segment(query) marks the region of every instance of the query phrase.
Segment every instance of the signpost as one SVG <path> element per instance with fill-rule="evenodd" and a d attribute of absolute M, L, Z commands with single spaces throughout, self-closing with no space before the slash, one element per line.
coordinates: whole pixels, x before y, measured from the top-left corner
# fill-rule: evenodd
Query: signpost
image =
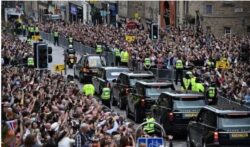
<path fill-rule="evenodd" d="M 164 147 L 164 142 L 163 138 L 159 138 L 159 137 L 157 138 L 138 138 L 137 141 L 136 147 L 142 147 L 140 146 L 147 147 Z"/>
<path fill-rule="evenodd" d="M 54 67 L 53 67 L 55 72 L 61 72 L 62 75 L 62 71 L 66 69 L 65 68 L 64 64 L 55 64 Z"/>

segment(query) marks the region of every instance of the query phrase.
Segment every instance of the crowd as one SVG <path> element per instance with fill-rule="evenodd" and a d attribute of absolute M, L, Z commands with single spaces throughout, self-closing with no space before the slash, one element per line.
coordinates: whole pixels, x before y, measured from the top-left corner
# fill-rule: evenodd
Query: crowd
<path fill-rule="evenodd" d="M 62 22 L 58 22 L 56 23 L 41 23 L 39 26 L 42 31 L 48 32 L 52 32 L 56 30 L 62 35 L 67 36 L 72 36 L 74 40 L 80 42 L 85 45 L 95 48 L 97 42 L 102 42 L 113 48 L 118 48 L 122 50 L 126 50 L 129 52 L 131 60 L 129 61 L 135 60 L 139 63 L 143 63 L 145 58 L 150 58 L 152 67 L 165 68 L 172 69 L 178 57 L 184 61 L 185 65 L 194 67 L 193 72 L 194 74 L 202 79 L 203 83 L 209 82 L 207 83 L 215 82 L 219 88 L 219 93 L 228 98 L 240 101 L 245 100 L 249 97 L 250 89 L 250 72 L 249 59 L 250 51 L 249 47 L 250 43 L 250 36 L 246 36 L 242 37 L 234 35 L 226 35 L 217 39 L 211 32 L 207 33 L 200 30 L 196 30 L 192 27 L 172 28 L 168 31 L 161 30 L 160 35 L 160 40 L 153 42 L 149 37 L 149 31 L 139 22 L 137 22 L 138 26 L 136 29 L 128 30 L 124 24 L 123 27 L 116 28 L 111 26 L 98 25 L 94 26 L 74 23 L 70 24 Z M 227 60 L 230 65 L 229 69 L 224 70 L 215 68 L 216 61 L 223 59 L 223 58 Z M 125 40 L 125 35 L 135 35 L 136 39 L 134 42 L 130 43 Z M 212 62 L 214 66 L 211 69 L 208 65 L 209 62 Z M 243 43 L 245 52 L 242 50 Z"/>
<path fill-rule="evenodd" d="M 68 147 L 72 146 L 79 147 L 85 146 L 86 147 L 116 147 L 135 146 L 135 131 L 134 124 L 126 121 L 122 116 L 113 112 L 105 107 L 97 100 L 93 97 L 84 95 L 79 89 L 77 84 L 71 82 L 61 75 L 52 73 L 48 70 L 35 70 L 19 63 L 24 62 L 26 57 L 25 54 L 29 54 L 31 50 L 31 46 L 26 42 L 22 42 L 18 38 L 8 34 L 4 34 L 2 39 L 2 81 L 1 85 L 2 97 L 2 146 L 13 146 L 34 147 L 38 146 L 51 147 L 55 146 L 64 147 Z"/>

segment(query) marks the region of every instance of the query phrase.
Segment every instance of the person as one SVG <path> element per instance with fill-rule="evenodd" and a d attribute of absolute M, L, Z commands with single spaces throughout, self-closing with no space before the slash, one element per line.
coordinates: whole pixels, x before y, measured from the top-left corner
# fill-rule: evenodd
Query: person
<path fill-rule="evenodd" d="M 54 45 L 57 46 L 55 45 L 59 46 L 59 34 L 57 30 L 53 33 L 54 39 Z"/>
<path fill-rule="evenodd" d="M 150 58 L 145 58 L 144 61 L 144 70 L 149 70 L 151 67 L 151 62 Z"/>
<path fill-rule="evenodd" d="M 86 123 L 82 123 L 80 126 L 80 130 L 78 132 L 75 137 L 75 147 L 79 147 L 88 146 L 88 145 L 90 142 L 89 136 L 88 135 L 89 129 L 89 125 Z"/>
<path fill-rule="evenodd" d="M 70 35 L 68 38 L 68 44 L 73 46 L 73 37 Z"/>
<path fill-rule="evenodd" d="M 68 132 L 67 131 L 63 131 L 59 134 L 58 143 L 58 147 L 71 147 L 75 142 L 75 140 L 68 137 Z"/>
<path fill-rule="evenodd" d="M 217 104 L 217 99 L 218 101 L 217 96 L 217 90 L 214 82 L 212 82 L 206 89 L 205 94 L 207 103 L 213 105 Z"/>
<path fill-rule="evenodd" d="M 110 98 L 111 90 L 107 84 L 106 87 L 103 88 L 102 91 L 101 97 L 102 101 L 103 104 L 109 108 L 110 108 Z"/>
<path fill-rule="evenodd" d="M 115 64 L 116 66 L 120 66 L 121 60 L 121 56 L 120 49 L 117 47 L 114 48 L 115 58 Z"/>
<path fill-rule="evenodd" d="M 186 91 L 189 90 L 191 90 L 191 77 L 192 73 L 189 71 L 187 72 L 186 73 L 186 74 L 184 78 L 182 80 L 182 89 Z"/>
<path fill-rule="evenodd" d="M 177 86 L 178 84 L 178 83 L 179 77 L 181 81 L 183 77 L 182 78 L 183 74 L 183 62 L 180 57 L 178 57 L 175 63 L 176 75 L 175 82 Z"/>
<path fill-rule="evenodd" d="M 22 26 L 22 32 L 24 38 L 26 34 L 26 25 L 24 23 Z"/>
<path fill-rule="evenodd" d="M 153 118 L 150 112 L 147 112 L 147 115 L 146 120 L 147 124 L 143 127 L 144 132 L 145 132 L 149 135 L 153 135 L 155 132 L 155 124 L 154 123 L 155 121 L 154 116 Z"/>
<path fill-rule="evenodd" d="M 101 54 L 103 50 L 102 47 L 102 45 L 98 43 L 96 45 L 96 54 Z"/>
<path fill-rule="evenodd" d="M 93 84 L 85 84 L 82 89 L 82 92 L 87 96 L 93 96 L 95 92 L 95 89 Z"/>
<path fill-rule="evenodd" d="M 197 77 L 194 85 L 194 87 L 192 84 L 192 90 L 193 92 L 204 93 L 204 86 L 202 82 L 201 84 L 201 80 L 198 78 Z"/>
<path fill-rule="evenodd" d="M 34 61 L 34 56 L 33 58 L 32 53 L 30 53 L 29 57 L 27 59 L 27 66 L 31 68 L 33 68 L 35 64 Z"/>
<path fill-rule="evenodd" d="M 35 28 L 35 35 L 38 36 L 39 36 L 39 29 L 38 24 Z"/>
<path fill-rule="evenodd" d="M 128 51 L 124 50 L 121 52 L 121 65 L 124 66 L 128 66 L 129 55 Z"/>

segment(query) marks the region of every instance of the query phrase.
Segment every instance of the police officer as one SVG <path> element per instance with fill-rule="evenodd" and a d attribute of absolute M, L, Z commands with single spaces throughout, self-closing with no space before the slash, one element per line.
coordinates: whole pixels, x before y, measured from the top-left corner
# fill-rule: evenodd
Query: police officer
<path fill-rule="evenodd" d="M 39 29 L 38 24 L 35 28 L 35 35 L 38 36 L 39 34 Z"/>
<path fill-rule="evenodd" d="M 96 46 L 96 54 L 101 54 L 103 51 L 102 45 L 99 43 L 97 43 Z"/>
<path fill-rule="evenodd" d="M 53 33 L 54 39 L 54 44 L 56 47 L 56 43 L 58 47 L 59 45 L 59 34 L 57 30 Z"/>
<path fill-rule="evenodd" d="M 73 37 L 70 35 L 68 39 L 68 43 L 69 45 L 73 45 Z"/>
<path fill-rule="evenodd" d="M 144 68 L 145 70 L 149 70 L 151 67 L 151 62 L 150 58 L 145 58 L 144 61 Z"/>
<path fill-rule="evenodd" d="M 33 68 L 34 66 L 34 56 L 33 58 L 32 54 L 31 52 L 27 59 L 27 65 L 29 68 Z"/>
<path fill-rule="evenodd" d="M 152 116 L 150 112 L 147 112 L 147 115 L 146 120 L 147 124 L 143 127 L 144 132 L 145 132 L 149 135 L 154 135 L 155 131 L 155 126 L 154 122 L 156 122 L 154 118 Z"/>
<path fill-rule="evenodd" d="M 124 66 L 128 66 L 129 55 L 128 51 L 124 50 L 121 52 L 121 65 Z"/>
<path fill-rule="evenodd" d="M 214 82 L 212 82 L 206 89 L 205 94 L 207 103 L 213 105 L 217 104 L 217 99 L 218 101 L 217 96 L 217 90 Z"/>
<path fill-rule="evenodd" d="M 22 32 L 24 38 L 26 34 L 26 25 L 24 23 L 22 26 Z"/>
<path fill-rule="evenodd" d="M 193 92 L 204 93 L 204 86 L 202 82 L 201 84 L 201 80 L 198 78 L 197 77 L 194 85 L 194 87 L 192 84 L 192 90 Z"/>
<path fill-rule="evenodd" d="M 117 46 L 114 48 L 115 58 L 115 62 L 116 66 L 120 66 L 121 60 L 121 55 L 120 50 Z"/>
<path fill-rule="evenodd" d="M 109 108 L 110 108 L 110 98 L 111 90 L 108 85 L 102 89 L 101 100 L 102 98 L 102 104 L 103 104 Z"/>
<path fill-rule="evenodd" d="M 35 31 L 33 26 L 30 26 L 30 38 L 33 39 L 32 37 L 36 34 L 34 34 Z"/>
<path fill-rule="evenodd" d="M 82 92 L 87 96 L 93 96 L 95 92 L 95 89 L 93 84 L 85 84 L 82 89 Z"/>
<path fill-rule="evenodd" d="M 178 82 L 179 77 L 181 81 L 183 77 L 183 69 L 184 65 L 183 67 L 183 62 L 180 57 L 178 57 L 175 63 L 176 75 L 176 79 L 175 77 L 176 82 L 175 80 L 177 86 Z"/>
<path fill-rule="evenodd" d="M 189 70 L 187 73 L 186 71 L 186 74 L 184 78 L 182 80 L 182 89 L 186 91 L 189 90 L 191 90 L 191 78 L 192 74 Z"/>

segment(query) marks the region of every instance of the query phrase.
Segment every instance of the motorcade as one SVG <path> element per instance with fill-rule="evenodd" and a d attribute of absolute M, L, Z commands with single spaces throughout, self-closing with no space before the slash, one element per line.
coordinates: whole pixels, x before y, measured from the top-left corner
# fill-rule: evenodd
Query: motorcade
<path fill-rule="evenodd" d="M 146 116 L 146 113 L 151 111 L 151 106 L 154 105 L 158 97 L 161 93 L 166 91 L 175 90 L 174 84 L 171 82 L 159 82 L 150 80 L 150 81 L 144 80 L 146 81 L 137 81 L 133 90 L 131 90 L 131 91 L 127 98 L 126 113 L 127 117 L 133 116 L 136 123 L 141 123 Z"/>
<path fill-rule="evenodd" d="M 111 88 L 113 85 L 113 80 L 119 78 L 117 77 L 121 74 L 120 73 L 124 72 L 128 72 L 129 70 L 128 68 L 122 67 L 102 67 L 98 68 L 98 74 L 92 78 L 92 82 L 95 88 L 96 93 L 99 95 L 102 93 L 102 89 L 107 86 L 109 86 Z"/>
<path fill-rule="evenodd" d="M 117 106 L 121 109 L 125 109 L 127 100 L 127 96 L 128 96 L 130 90 L 134 88 L 136 82 L 139 80 L 155 79 L 154 75 L 152 72 L 148 71 L 143 71 L 141 72 L 125 72 L 121 73 L 118 77 L 116 81 L 116 79 L 113 80 L 113 83 L 111 97 L 112 105 L 119 105 Z"/>
<path fill-rule="evenodd" d="M 212 105 L 206 106 L 201 109 L 197 117 L 194 121 L 190 121 L 187 128 L 188 133 L 187 138 L 187 147 L 203 147 L 208 146 L 208 147 L 212 146 L 225 147 L 244 147 L 242 146 L 249 147 L 250 145 L 250 109 L 245 107 L 241 105 L 230 103 L 231 104 L 216 105 Z"/>
<path fill-rule="evenodd" d="M 161 93 L 157 100 L 155 105 L 152 106 L 151 110 L 153 117 L 157 120 L 155 121 L 161 124 L 162 124 L 167 134 L 176 135 L 183 135 L 187 128 L 189 121 L 196 117 L 201 108 L 202 108 L 206 105 L 205 100 L 205 98 L 203 94 L 190 92 L 179 91 L 173 90 L 175 91 L 169 91 Z"/>
<path fill-rule="evenodd" d="M 74 67 L 74 77 L 78 78 L 80 82 L 84 83 L 85 82 L 92 82 L 92 78 L 93 76 L 97 76 L 98 72 L 98 68 L 106 66 L 106 61 L 104 57 L 100 55 L 90 54 L 86 55 L 82 55 L 80 59 L 76 64 Z"/>

